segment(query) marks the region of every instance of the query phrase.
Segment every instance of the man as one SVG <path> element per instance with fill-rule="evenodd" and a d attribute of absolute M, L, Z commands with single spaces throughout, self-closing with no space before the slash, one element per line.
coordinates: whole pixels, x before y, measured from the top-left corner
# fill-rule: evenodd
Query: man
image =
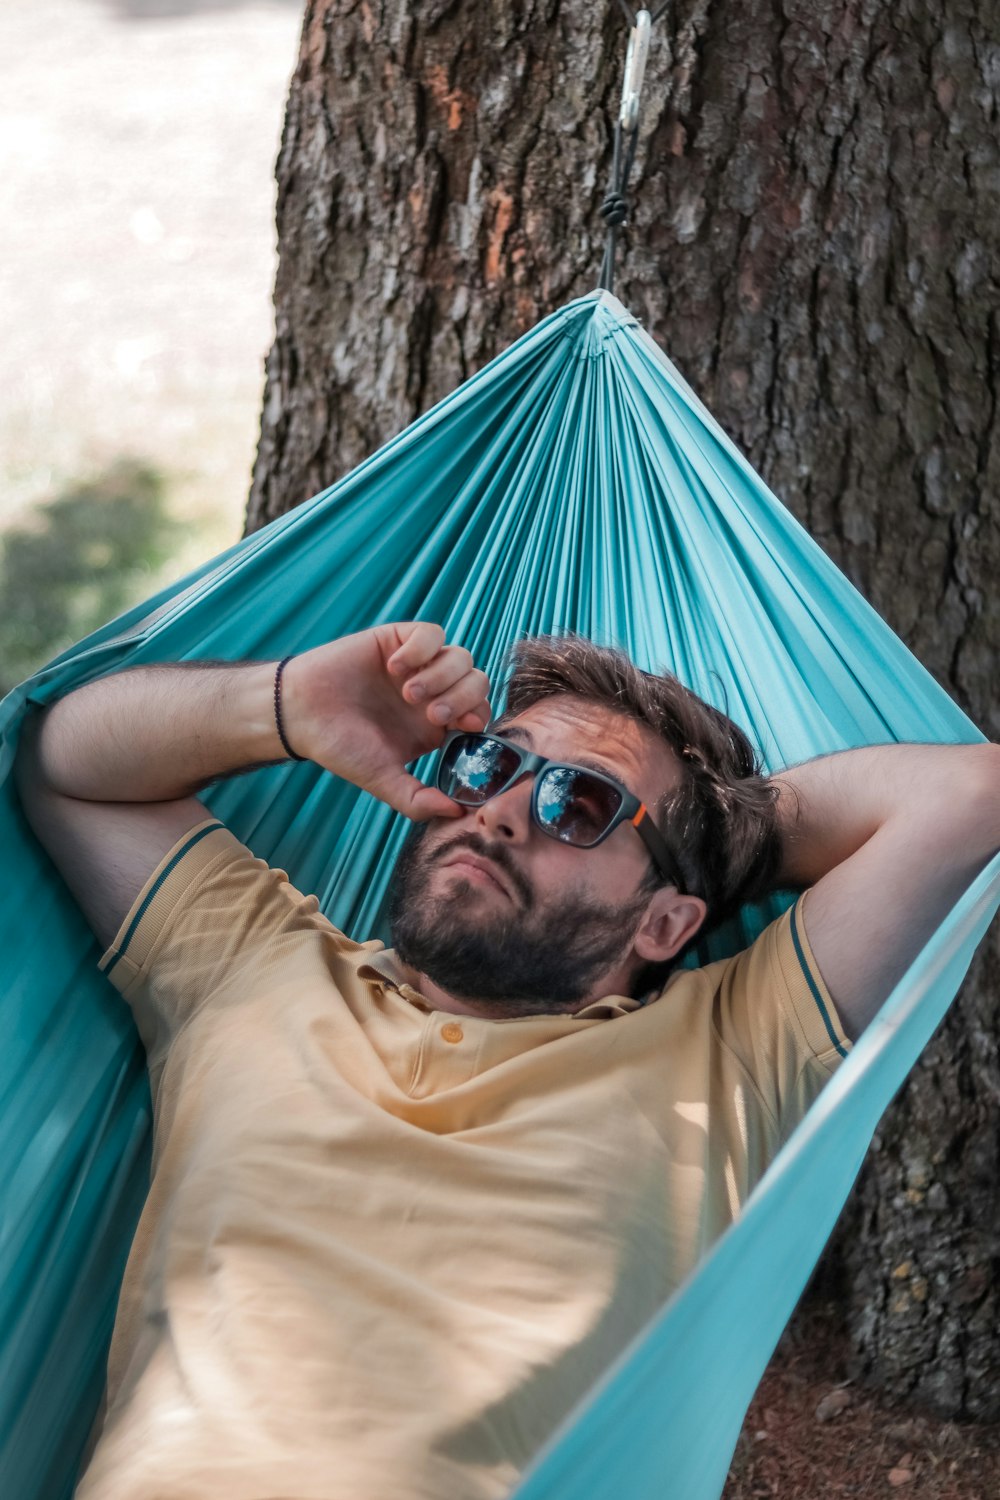
<path fill-rule="evenodd" d="M 624 656 L 576 638 L 521 643 L 502 719 L 491 727 L 488 680 L 436 624 L 381 625 L 275 665 L 151 667 L 100 680 L 67 697 L 26 731 L 18 778 L 28 815 L 107 950 L 101 965 L 131 1006 L 147 1050 L 155 1115 L 153 1181 L 126 1273 L 110 1357 L 107 1421 L 77 1495 L 88 1500 L 483 1500 L 504 1495 L 557 1422 L 651 1316 L 734 1216 L 778 1147 L 938 922 L 1000 844 L 1000 751 L 994 746 L 891 746 L 843 752 L 764 779 L 740 730 L 673 680 L 639 672 Z M 210 781 L 290 754 L 311 758 L 415 820 L 391 893 L 394 950 L 346 939 L 279 873 L 253 858 L 192 794 Z M 676 959 L 702 928 L 775 885 L 808 891 L 742 955 L 699 969 L 676 969 Z M 437 786 L 421 786 L 404 766 L 444 742 Z"/>

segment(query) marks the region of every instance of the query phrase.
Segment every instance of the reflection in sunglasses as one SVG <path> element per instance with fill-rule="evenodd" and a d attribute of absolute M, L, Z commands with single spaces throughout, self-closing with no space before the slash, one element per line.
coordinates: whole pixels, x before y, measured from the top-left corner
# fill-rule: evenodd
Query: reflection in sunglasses
<path fill-rule="evenodd" d="M 548 822 L 556 822 L 562 817 L 574 795 L 573 783 L 577 778 L 577 773 L 565 767 L 554 767 L 549 769 L 541 779 L 537 795 L 538 814 Z"/>
<path fill-rule="evenodd" d="M 495 779 L 499 768 L 498 763 L 503 747 L 483 741 L 470 749 L 463 745 L 456 757 L 452 773 L 465 789 L 472 790 L 483 790 Z"/>

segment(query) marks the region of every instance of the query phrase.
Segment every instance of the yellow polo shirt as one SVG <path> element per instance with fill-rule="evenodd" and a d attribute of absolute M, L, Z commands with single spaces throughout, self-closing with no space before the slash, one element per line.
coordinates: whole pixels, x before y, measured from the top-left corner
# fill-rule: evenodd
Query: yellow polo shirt
<path fill-rule="evenodd" d="M 112 1343 L 105 1428 L 77 1493 L 80 1500 L 488 1500 L 507 1495 L 550 1431 L 667 1298 L 726 1226 L 848 1047 L 794 907 L 738 957 L 677 974 L 650 1004 L 613 996 L 578 1013 L 496 1021 L 436 1012 L 409 986 L 380 942 L 351 942 L 278 872 L 256 858 L 213 820 L 191 831 L 159 865 L 101 963 L 132 1009 L 148 1053 L 155 1122 L 152 1184 L 127 1265 Z"/>

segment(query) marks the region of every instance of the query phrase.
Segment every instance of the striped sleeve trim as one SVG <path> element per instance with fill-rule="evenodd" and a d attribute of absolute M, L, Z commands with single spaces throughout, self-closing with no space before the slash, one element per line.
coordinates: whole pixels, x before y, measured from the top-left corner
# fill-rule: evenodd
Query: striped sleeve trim
<path fill-rule="evenodd" d="M 143 918 L 156 896 L 181 860 L 206 837 L 224 826 L 220 821 L 214 820 L 200 826 L 187 835 L 168 857 L 164 865 L 154 876 L 145 892 L 141 895 L 120 941 L 101 958 L 99 968 L 109 977 L 119 961 L 126 956 L 130 944 Z"/>
<path fill-rule="evenodd" d="M 801 898 L 790 911 L 790 929 L 795 954 L 810 992 L 826 1031 L 831 1045 L 841 1057 L 847 1057 L 847 1048 L 839 1035 L 832 1018 L 830 1008 L 821 990 L 806 954 L 804 936 L 798 920 L 798 915 L 801 902 Z"/>

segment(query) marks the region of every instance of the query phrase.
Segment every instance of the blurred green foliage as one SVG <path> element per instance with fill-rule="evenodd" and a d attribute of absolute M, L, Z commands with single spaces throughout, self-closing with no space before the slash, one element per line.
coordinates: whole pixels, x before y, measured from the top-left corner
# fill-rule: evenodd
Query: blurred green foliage
<path fill-rule="evenodd" d="M 137 459 L 121 459 L 90 480 L 75 482 L 53 498 L 36 506 L 29 519 L 0 534 L 0 697 L 51 658 L 152 591 L 155 576 L 174 552 L 182 527 L 167 513 L 165 480 L 157 470 Z"/>

